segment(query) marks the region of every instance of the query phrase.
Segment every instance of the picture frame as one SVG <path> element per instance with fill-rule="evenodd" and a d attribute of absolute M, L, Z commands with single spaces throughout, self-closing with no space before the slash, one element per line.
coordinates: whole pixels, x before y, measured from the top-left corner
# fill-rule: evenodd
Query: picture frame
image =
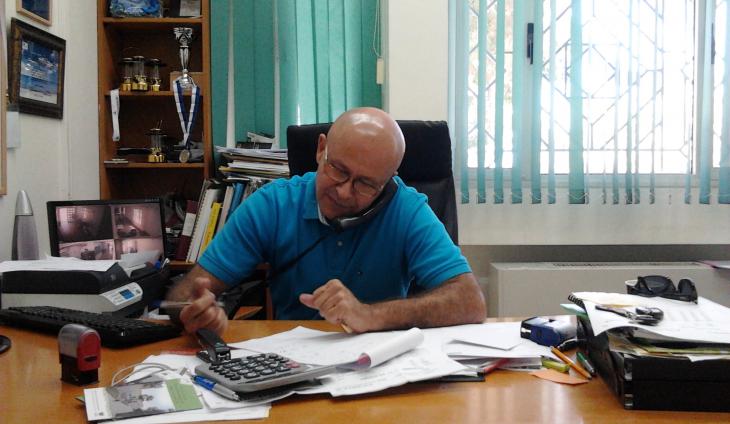
<path fill-rule="evenodd" d="M 20 20 L 12 18 L 9 43 L 8 92 L 10 105 L 17 106 L 20 112 L 61 119 L 63 115 L 64 76 L 65 64 L 65 54 L 66 44 L 65 40 Z"/>
<path fill-rule="evenodd" d="M 51 0 L 16 0 L 16 11 L 20 14 L 34 20 L 47 26 L 51 26 Z"/>

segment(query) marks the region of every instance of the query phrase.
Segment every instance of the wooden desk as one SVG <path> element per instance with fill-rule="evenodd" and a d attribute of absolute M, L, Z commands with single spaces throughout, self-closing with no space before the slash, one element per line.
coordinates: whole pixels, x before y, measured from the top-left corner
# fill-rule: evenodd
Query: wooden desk
<path fill-rule="evenodd" d="M 698 413 L 639 411 L 625 411 L 600 378 L 586 384 L 573 387 L 540 380 L 525 373 L 497 371 L 488 376 L 485 383 L 423 383 L 411 384 L 368 395 L 333 398 L 327 395 L 301 396 L 290 398 L 274 403 L 266 422 L 277 423 L 360 423 L 484 423 L 545 422 L 568 423 L 593 422 L 730 422 L 730 413 Z M 0 423 L 86 422 L 84 406 L 73 397 L 82 394 L 82 388 L 61 382 L 56 337 L 0 326 L 0 333 L 12 338 L 13 347 L 0 356 Z M 149 355 L 169 350 L 198 348 L 196 343 L 191 337 L 180 337 L 176 339 L 120 350 L 102 348 L 100 386 L 107 386 L 116 369 L 142 361 Z M 263 321 L 232 321 L 224 339 L 228 341 L 239 341 L 288 330 L 300 324 L 320 330 L 339 331 L 336 327 L 323 322 Z"/>

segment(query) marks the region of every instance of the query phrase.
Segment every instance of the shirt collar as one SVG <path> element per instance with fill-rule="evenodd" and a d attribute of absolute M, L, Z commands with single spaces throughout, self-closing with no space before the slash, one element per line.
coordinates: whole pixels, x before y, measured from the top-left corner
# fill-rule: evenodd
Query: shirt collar
<path fill-rule="evenodd" d="M 305 195 L 306 201 L 304 206 L 303 215 L 303 219 L 320 219 L 320 214 L 316 196 L 316 181 L 317 173 L 313 172 L 311 177 L 307 183 Z"/>

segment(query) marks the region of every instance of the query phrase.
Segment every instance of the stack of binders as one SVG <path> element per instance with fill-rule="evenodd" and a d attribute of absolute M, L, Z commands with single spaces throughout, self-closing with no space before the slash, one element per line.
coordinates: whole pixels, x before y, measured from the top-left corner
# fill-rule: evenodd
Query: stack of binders
<path fill-rule="evenodd" d="M 653 298 L 645 301 L 663 309 L 665 322 L 655 326 L 640 325 L 627 321 L 625 327 L 613 324 L 606 331 L 607 323 L 615 318 L 604 319 L 600 311 L 594 308 L 594 304 L 579 296 L 572 295 L 568 298 L 585 309 L 589 313 L 578 315 L 578 334 L 579 346 L 588 356 L 603 379 L 626 409 L 639 410 L 710 411 L 730 411 L 730 345 L 725 339 L 730 333 L 728 326 L 715 324 L 730 322 L 730 309 L 700 297 L 698 304 L 690 304 L 672 300 Z M 701 317 L 711 317 L 705 323 L 700 322 Z M 690 320 L 691 315 L 699 319 L 695 321 Z M 679 334 L 684 334 L 687 338 L 679 338 Z"/>

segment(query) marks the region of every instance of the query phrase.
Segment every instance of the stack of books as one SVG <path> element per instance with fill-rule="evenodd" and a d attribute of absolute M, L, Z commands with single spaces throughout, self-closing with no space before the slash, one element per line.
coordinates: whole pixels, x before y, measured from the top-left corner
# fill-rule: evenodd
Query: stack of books
<path fill-rule="evenodd" d="M 221 231 L 230 216 L 250 194 L 263 185 L 263 181 L 259 180 L 234 182 L 228 183 L 214 179 L 204 181 L 198 201 L 188 200 L 187 203 L 184 223 L 175 257 L 176 260 L 191 262 L 196 262 L 216 234 Z"/>
<path fill-rule="evenodd" d="M 252 149 L 234 148 L 216 147 L 216 150 L 228 163 L 219 167 L 219 171 L 224 175 L 226 181 L 249 181 L 253 177 L 269 180 L 280 178 L 289 178 L 288 158 L 286 149 Z"/>

